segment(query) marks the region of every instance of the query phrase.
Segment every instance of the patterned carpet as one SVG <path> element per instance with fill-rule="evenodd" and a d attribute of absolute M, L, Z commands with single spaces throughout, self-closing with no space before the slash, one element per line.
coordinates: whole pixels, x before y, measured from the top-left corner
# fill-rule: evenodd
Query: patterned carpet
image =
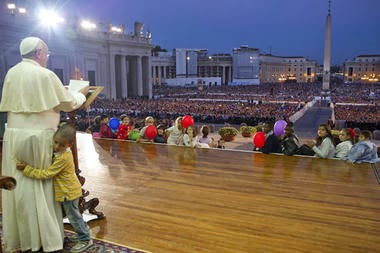
<path fill-rule="evenodd" d="M 143 251 L 131 248 L 126 246 L 118 245 L 114 243 L 96 239 L 93 238 L 93 240 L 94 244 L 84 252 L 91 253 L 148 253 L 147 251 Z M 70 252 L 71 247 L 76 243 L 74 242 L 66 242 L 64 248 L 64 252 Z M 2 216 L 2 214 L 0 214 L 0 235 L 2 239 L 3 237 Z M 69 231 L 65 231 L 65 236 L 69 238 L 73 238 L 75 235 L 74 233 Z M 7 252 L 3 250 L 2 252 L 0 249 L 0 252 L 7 253 Z M 3 249 L 3 245 L 1 245 L 2 247 Z"/>

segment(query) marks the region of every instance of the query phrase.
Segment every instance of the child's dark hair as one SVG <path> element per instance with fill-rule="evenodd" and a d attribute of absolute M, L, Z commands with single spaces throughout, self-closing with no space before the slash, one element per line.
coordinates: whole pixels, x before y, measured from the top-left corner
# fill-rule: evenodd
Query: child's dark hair
<path fill-rule="evenodd" d="M 318 126 L 320 127 L 319 128 L 321 127 L 325 129 L 327 133 L 327 136 L 326 137 L 330 138 L 332 142 L 333 138 L 331 132 L 331 131 L 330 127 L 326 124 L 322 124 Z M 316 139 L 316 144 L 317 146 L 321 145 L 322 141 L 323 143 L 324 138 L 318 136 Z"/>
<path fill-rule="evenodd" d="M 359 135 L 361 135 L 365 137 L 365 139 L 367 139 L 371 140 L 372 138 L 372 133 L 368 130 L 364 130 L 362 131 L 361 131 Z"/>
<path fill-rule="evenodd" d="M 204 125 L 205 126 L 202 126 L 201 132 L 203 136 L 203 138 L 207 138 L 208 134 L 209 134 L 209 130 L 208 126 Z"/>
<path fill-rule="evenodd" d="M 58 135 L 68 143 L 73 143 L 75 139 L 76 132 L 75 128 L 68 124 L 62 124 L 55 133 L 54 136 Z"/>

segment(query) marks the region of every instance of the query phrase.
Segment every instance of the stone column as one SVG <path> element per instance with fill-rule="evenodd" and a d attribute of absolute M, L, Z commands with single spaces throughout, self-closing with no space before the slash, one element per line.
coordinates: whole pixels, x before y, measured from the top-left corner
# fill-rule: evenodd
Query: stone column
<path fill-rule="evenodd" d="M 159 87 L 162 83 L 162 66 L 158 66 L 158 81 Z"/>
<path fill-rule="evenodd" d="M 150 100 L 152 97 L 152 85 L 150 80 L 151 74 L 151 57 L 145 55 L 143 63 L 144 65 L 144 76 L 146 80 L 144 81 L 145 91 L 146 94 L 143 95 L 147 95 Z"/>
<path fill-rule="evenodd" d="M 225 66 L 222 66 L 222 79 L 221 83 L 222 85 L 226 83 L 226 79 L 225 81 L 226 78 L 225 73 Z"/>
<path fill-rule="evenodd" d="M 137 94 L 138 96 L 142 96 L 143 95 L 143 91 L 142 74 L 142 61 L 141 56 L 137 56 Z"/>
<path fill-rule="evenodd" d="M 110 72 L 110 82 L 111 82 L 109 86 L 109 93 L 111 98 L 115 98 L 116 100 L 116 75 L 115 70 L 116 72 L 115 63 L 115 55 L 111 53 L 110 56 L 110 66 L 109 64 Z"/>
<path fill-rule="evenodd" d="M 152 66 L 153 70 L 152 80 L 153 79 L 152 81 L 152 85 L 156 85 L 156 66 Z"/>
<path fill-rule="evenodd" d="M 165 83 L 166 83 L 167 73 L 167 66 L 163 66 L 163 78 Z"/>
<path fill-rule="evenodd" d="M 121 87 L 122 95 L 121 93 L 122 98 L 127 98 L 128 96 L 128 91 L 127 78 L 126 61 L 126 57 L 125 55 L 121 55 L 120 57 L 121 63 Z"/>
<path fill-rule="evenodd" d="M 229 82 L 232 82 L 232 66 L 230 66 L 229 69 Z"/>

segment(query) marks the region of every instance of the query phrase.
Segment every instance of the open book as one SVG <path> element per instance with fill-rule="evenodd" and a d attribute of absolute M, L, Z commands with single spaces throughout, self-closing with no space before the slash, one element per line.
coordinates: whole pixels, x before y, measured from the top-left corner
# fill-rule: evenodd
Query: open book
<path fill-rule="evenodd" d="M 78 92 L 82 89 L 88 86 L 89 86 L 89 81 L 79 80 L 70 80 L 70 82 L 68 86 L 68 90 L 72 92 Z"/>

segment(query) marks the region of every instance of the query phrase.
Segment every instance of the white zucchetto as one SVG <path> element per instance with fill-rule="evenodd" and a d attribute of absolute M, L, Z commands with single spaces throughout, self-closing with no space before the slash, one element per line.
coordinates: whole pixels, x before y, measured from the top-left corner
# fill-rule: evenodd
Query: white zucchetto
<path fill-rule="evenodd" d="M 41 41 L 43 41 L 40 38 L 36 37 L 28 37 L 24 39 L 21 42 L 19 47 L 21 56 L 26 55 L 36 49 L 40 42 Z"/>

